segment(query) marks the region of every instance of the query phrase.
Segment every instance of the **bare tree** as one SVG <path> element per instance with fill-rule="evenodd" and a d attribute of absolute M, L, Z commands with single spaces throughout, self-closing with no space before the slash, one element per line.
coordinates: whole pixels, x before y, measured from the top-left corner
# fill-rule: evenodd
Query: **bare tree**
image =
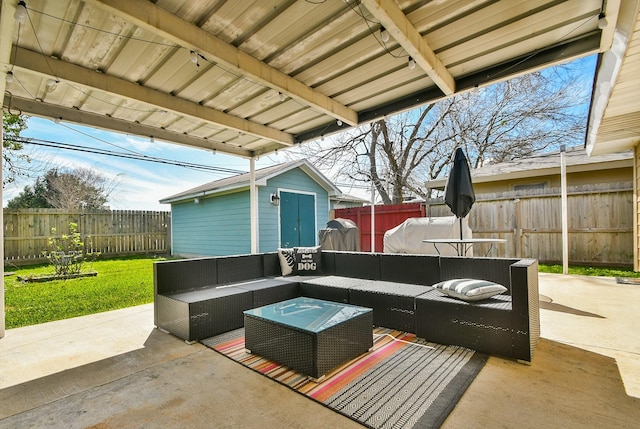
<path fill-rule="evenodd" d="M 463 147 L 473 168 L 485 165 L 523 157 L 564 144 L 571 145 L 584 140 L 590 85 L 587 79 L 576 79 L 575 70 L 567 67 L 529 74 L 485 88 L 465 93 L 422 108 L 363 126 L 340 135 L 330 144 L 319 142 L 303 146 L 302 152 L 313 164 L 330 171 L 340 180 L 355 184 L 373 183 L 385 204 L 400 203 L 408 195 L 429 198 L 424 182 L 447 174 L 453 152 L 459 147 Z"/>
<path fill-rule="evenodd" d="M 84 168 L 78 168 L 68 171 L 50 170 L 47 174 L 48 192 L 46 196 L 47 200 L 53 207 L 57 208 L 76 209 L 80 208 L 95 209 L 103 209 L 111 194 L 117 185 L 117 182 L 112 181 L 90 169 Z"/>

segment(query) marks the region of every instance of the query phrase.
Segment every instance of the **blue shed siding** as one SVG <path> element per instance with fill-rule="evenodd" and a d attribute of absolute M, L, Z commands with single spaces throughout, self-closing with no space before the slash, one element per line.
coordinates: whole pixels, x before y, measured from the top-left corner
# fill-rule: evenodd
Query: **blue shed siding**
<path fill-rule="evenodd" d="M 230 194 L 201 198 L 199 204 L 194 204 L 193 200 L 186 202 L 172 204 L 172 236 L 173 254 L 187 257 L 192 256 L 215 256 L 251 253 L 251 245 L 249 189 Z M 329 199 L 327 191 L 300 169 L 296 168 L 268 180 L 266 186 L 258 187 L 257 193 L 258 231 L 258 252 L 275 251 L 279 245 L 279 207 L 270 203 L 270 195 L 282 190 L 290 192 L 311 193 L 315 194 L 316 219 L 316 243 L 318 230 L 324 228 L 329 219 Z"/>
<path fill-rule="evenodd" d="M 172 237 L 174 254 L 185 256 L 214 256 L 250 253 L 251 249 L 249 191 L 244 191 L 210 198 L 201 198 L 199 204 L 195 204 L 191 201 L 172 205 Z"/>
<path fill-rule="evenodd" d="M 258 248 L 259 252 L 268 252 L 277 250 L 278 246 L 278 207 L 270 203 L 270 194 L 277 193 L 277 189 L 270 184 L 273 179 L 267 181 L 267 186 L 258 188 L 258 217 L 259 221 L 258 242 Z"/>
<path fill-rule="evenodd" d="M 328 192 L 321 186 L 300 169 L 296 168 L 268 180 L 267 186 L 260 188 L 259 207 L 260 219 L 259 240 L 260 244 L 259 248 L 260 252 L 273 251 L 280 245 L 279 228 L 279 216 L 278 207 L 270 204 L 270 195 L 281 190 L 290 192 L 309 193 L 315 194 L 316 216 L 316 230 L 315 235 L 317 244 L 317 234 L 318 230 L 324 228 L 329 219 L 329 201 Z"/>

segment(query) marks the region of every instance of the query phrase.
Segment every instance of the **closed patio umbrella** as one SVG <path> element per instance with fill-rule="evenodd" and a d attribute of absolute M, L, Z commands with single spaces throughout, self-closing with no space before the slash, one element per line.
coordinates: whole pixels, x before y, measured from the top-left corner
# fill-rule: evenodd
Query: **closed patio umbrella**
<path fill-rule="evenodd" d="M 475 195 L 471 178 L 469 163 L 462 149 L 458 147 L 455 152 L 453 164 L 445 189 L 445 204 L 450 207 L 452 213 L 460 220 L 460 239 L 462 239 L 462 220 L 469 212 L 475 201 Z"/>

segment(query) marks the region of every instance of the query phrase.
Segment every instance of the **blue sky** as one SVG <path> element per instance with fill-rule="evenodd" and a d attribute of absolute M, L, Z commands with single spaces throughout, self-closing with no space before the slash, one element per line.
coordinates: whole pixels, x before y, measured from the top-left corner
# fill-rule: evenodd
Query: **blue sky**
<path fill-rule="evenodd" d="M 229 174 L 201 171 L 175 166 L 47 147 L 32 145 L 25 145 L 24 152 L 32 158 L 29 169 L 33 169 L 32 177 L 22 179 L 17 183 L 6 186 L 3 192 L 3 207 L 23 189 L 25 185 L 32 185 L 37 177 L 54 167 L 69 168 L 89 168 L 118 183 L 108 203 L 112 209 L 153 210 L 170 210 L 170 205 L 158 203 L 160 199 L 199 185 L 228 176 Z M 249 159 L 220 154 L 157 140 L 152 143 L 149 139 L 80 126 L 76 124 L 62 122 L 59 125 L 48 119 L 32 117 L 28 121 L 28 129 L 22 133 L 22 137 L 27 137 L 103 149 L 116 152 L 126 152 L 131 151 L 154 157 L 245 171 L 249 171 Z M 258 168 L 286 161 L 283 155 L 263 157 L 255 163 Z"/>

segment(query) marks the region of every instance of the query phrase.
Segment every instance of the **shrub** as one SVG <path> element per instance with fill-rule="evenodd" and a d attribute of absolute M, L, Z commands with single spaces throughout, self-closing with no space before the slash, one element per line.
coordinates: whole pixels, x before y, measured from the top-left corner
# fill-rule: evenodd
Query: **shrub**
<path fill-rule="evenodd" d="M 48 240 L 49 250 L 43 252 L 44 255 L 53 266 L 55 271 L 55 276 L 63 276 L 77 274 L 81 273 L 84 265 L 86 261 L 95 259 L 99 254 L 94 252 L 86 254 L 83 240 L 78 230 L 78 225 L 72 221 L 69 225 L 69 234 L 63 234 L 58 237 L 56 228 L 51 228 L 51 236 Z"/>

